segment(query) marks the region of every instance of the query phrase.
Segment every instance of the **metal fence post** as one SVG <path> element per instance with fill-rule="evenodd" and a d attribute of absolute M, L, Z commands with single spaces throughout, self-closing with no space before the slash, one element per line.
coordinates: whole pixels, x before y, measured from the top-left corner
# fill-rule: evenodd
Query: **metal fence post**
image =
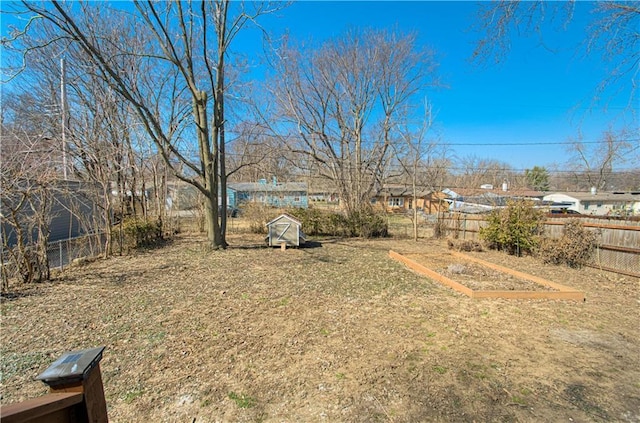
<path fill-rule="evenodd" d="M 62 258 L 62 243 L 60 242 L 58 242 L 59 250 L 59 262 L 61 270 L 64 270 L 64 264 Z"/>

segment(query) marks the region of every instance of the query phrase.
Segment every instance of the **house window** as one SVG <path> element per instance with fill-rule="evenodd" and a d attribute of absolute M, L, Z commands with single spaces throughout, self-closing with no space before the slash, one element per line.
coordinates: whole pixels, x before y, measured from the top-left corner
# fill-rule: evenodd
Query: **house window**
<path fill-rule="evenodd" d="M 389 206 L 394 207 L 402 207 L 404 203 L 403 198 L 399 197 L 393 197 L 389 198 Z"/>
<path fill-rule="evenodd" d="M 590 205 L 590 203 L 589 202 L 585 202 L 584 205 L 584 210 L 588 210 Z"/>

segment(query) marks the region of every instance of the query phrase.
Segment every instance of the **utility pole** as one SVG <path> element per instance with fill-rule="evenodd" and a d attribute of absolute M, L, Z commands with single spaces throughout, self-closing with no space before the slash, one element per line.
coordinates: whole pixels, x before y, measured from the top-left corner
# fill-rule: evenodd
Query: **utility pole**
<path fill-rule="evenodd" d="M 67 168 L 67 148 L 66 137 L 67 115 L 66 87 L 66 82 L 65 61 L 64 56 L 61 60 L 61 120 L 62 118 L 61 127 L 62 151 L 62 159 L 63 177 L 65 181 L 68 179 Z"/>

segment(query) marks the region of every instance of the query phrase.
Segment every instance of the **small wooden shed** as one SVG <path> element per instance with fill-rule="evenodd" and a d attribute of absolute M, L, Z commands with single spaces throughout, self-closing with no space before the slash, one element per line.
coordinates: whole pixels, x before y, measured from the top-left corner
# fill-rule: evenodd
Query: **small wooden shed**
<path fill-rule="evenodd" d="M 287 246 L 295 246 L 297 247 L 306 242 L 306 236 L 301 230 L 301 222 L 287 214 L 283 214 L 266 224 L 268 231 L 267 241 L 269 246 L 281 246 L 284 244 Z"/>

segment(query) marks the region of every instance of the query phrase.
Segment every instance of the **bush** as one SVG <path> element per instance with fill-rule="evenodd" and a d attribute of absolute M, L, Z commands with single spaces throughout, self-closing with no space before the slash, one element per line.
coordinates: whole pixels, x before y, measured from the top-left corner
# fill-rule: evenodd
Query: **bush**
<path fill-rule="evenodd" d="M 363 211 L 359 212 L 355 212 L 348 216 L 347 217 L 347 221 L 350 227 L 351 235 L 352 236 L 368 238 L 387 237 L 388 235 L 388 225 L 385 216 L 368 211 Z"/>
<path fill-rule="evenodd" d="M 388 236 L 388 226 L 384 216 L 370 212 L 357 212 L 347 216 L 341 213 L 326 211 L 322 211 L 314 208 L 302 209 L 289 209 L 287 213 L 299 220 L 302 224 L 302 228 L 305 233 L 312 236 L 319 235 L 349 237 L 363 237 L 367 238 Z"/>
<path fill-rule="evenodd" d="M 542 240 L 538 253 L 539 257 L 546 263 L 561 265 L 562 264 L 575 268 L 579 268 L 586 265 L 597 245 L 597 233 L 584 228 L 581 222 L 577 220 L 570 220 L 564 225 L 562 238 L 556 239 L 546 238 Z"/>
<path fill-rule="evenodd" d="M 527 201 L 509 201 L 506 207 L 501 209 L 494 209 L 489 216 L 487 226 L 480 229 L 480 237 L 487 242 L 490 248 L 505 250 L 509 253 L 520 256 L 523 252 L 531 252 L 535 250 L 539 243 L 543 228 L 544 213 L 533 206 L 533 202 Z"/>
<path fill-rule="evenodd" d="M 287 210 L 287 214 L 293 216 L 301 222 L 304 233 L 311 236 L 324 234 L 327 219 L 326 214 L 317 209 L 311 208 L 304 209 L 300 208 L 294 208 Z"/>
<path fill-rule="evenodd" d="M 439 213 L 438 213 L 435 224 L 434 225 L 433 234 L 433 238 L 440 239 L 440 238 L 444 238 L 447 236 L 448 228 L 446 220 L 445 221 L 444 216 Z"/>
<path fill-rule="evenodd" d="M 277 216 L 273 208 L 270 207 L 263 203 L 255 202 L 248 202 L 241 205 L 241 215 L 246 218 L 249 223 L 249 229 L 251 233 L 262 234 L 268 233 L 267 232 L 266 224 L 271 220 Z"/>
<path fill-rule="evenodd" d="M 447 240 L 448 248 L 454 250 L 458 251 L 471 252 L 482 252 L 483 250 L 482 244 L 476 241 L 470 240 L 466 240 L 457 242 L 452 240 Z"/>
<path fill-rule="evenodd" d="M 326 234 L 336 236 L 347 237 L 352 236 L 347 217 L 343 214 L 334 212 L 330 212 L 327 216 L 327 225 L 324 229 Z"/>
<path fill-rule="evenodd" d="M 130 218 L 125 220 L 121 223 L 124 235 L 122 242 L 123 245 L 129 248 L 149 247 L 158 244 L 163 238 L 163 233 L 162 222 L 160 219 L 156 220 L 143 220 L 135 218 Z M 117 237 L 117 233 L 113 235 Z"/>

